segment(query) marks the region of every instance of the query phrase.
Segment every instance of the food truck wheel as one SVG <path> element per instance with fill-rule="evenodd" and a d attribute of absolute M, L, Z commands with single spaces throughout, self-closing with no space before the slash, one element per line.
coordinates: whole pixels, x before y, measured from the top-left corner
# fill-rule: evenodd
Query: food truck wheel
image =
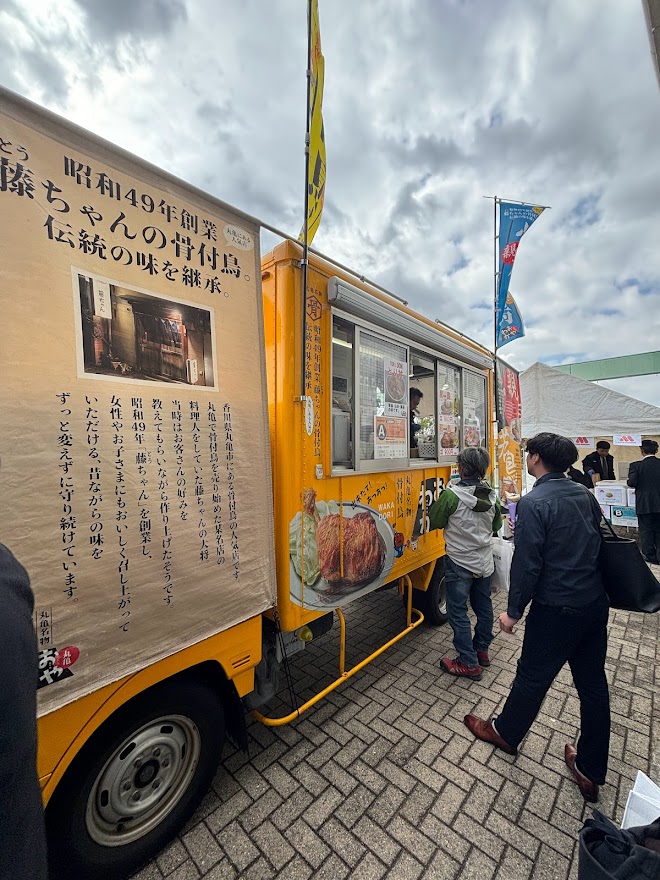
<path fill-rule="evenodd" d="M 426 592 L 421 594 L 420 599 L 422 603 L 420 610 L 425 614 L 425 619 L 430 625 L 437 626 L 445 624 L 448 619 L 445 580 L 445 572 L 444 557 L 437 560 L 430 584 Z"/>
<path fill-rule="evenodd" d="M 213 689 L 194 679 L 181 678 L 154 687 L 119 710 L 95 733 L 71 765 L 50 802 L 47 811 L 48 842 L 53 878 L 65 877 L 114 878 L 128 876 L 157 854 L 189 818 L 210 786 L 219 762 L 225 737 L 225 719 L 222 705 Z"/>
<path fill-rule="evenodd" d="M 424 614 L 425 622 L 433 626 L 439 626 L 444 624 L 448 621 L 445 582 L 444 556 L 437 560 L 430 583 L 426 591 L 413 589 L 412 605 Z M 404 610 L 406 607 L 407 599 L 404 591 L 403 600 Z"/>

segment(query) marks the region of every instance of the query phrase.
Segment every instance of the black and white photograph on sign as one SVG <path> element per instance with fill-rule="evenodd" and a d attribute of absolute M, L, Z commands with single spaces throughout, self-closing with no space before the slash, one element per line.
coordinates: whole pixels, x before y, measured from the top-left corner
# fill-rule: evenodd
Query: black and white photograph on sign
<path fill-rule="evenodd" d="M 139 289 L 119 285 L 107 279 L 74 270 L 74 296 L 79 308 L 79 374 L 86 377 L 109 377 L 137 382 L 180 384 L 217 389 L 217 378 L 212 310 L 163 297 Z"/>

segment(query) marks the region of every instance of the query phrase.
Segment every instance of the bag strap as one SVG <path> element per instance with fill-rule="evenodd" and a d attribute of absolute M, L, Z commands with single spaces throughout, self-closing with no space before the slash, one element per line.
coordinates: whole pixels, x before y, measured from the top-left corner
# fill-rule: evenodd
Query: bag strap
<path fill-rule="evenodd" d="M 613 538 L 618 539 L 619 536 L 617 536 L 610 522 L 603 516 L 601 511 L 601 518 L 602 522 L 604 522 L 608 528 Z"/>
<path fill-rule="evenodd" d="M 618 540 L 619 536 L 617 536 L 611 524 L 604 516 L 600 507 L 600 506 L 594 496 L 589 492 L 590 496 L 593 500 L 593 504 L 598 510 L 600 517 L 600 521 L 599 525 L 604 522 L 608 529 L 612 537 Z M 602 537 L 602 531 L 601 534 Z"/>

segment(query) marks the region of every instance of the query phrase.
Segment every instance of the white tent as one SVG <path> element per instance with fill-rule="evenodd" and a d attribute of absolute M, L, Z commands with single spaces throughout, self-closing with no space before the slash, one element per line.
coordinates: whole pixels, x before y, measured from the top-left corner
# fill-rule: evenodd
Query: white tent
<path fill-rule="evenodd" d="M 660 436 L 660 408 L 640 401 L 615 391 L 560 371 L 538 362 L 520 374 L 522 405 L 523 437 L 528 438 L 543 430 L 571 437 L 581 436 L 600 437 L 626 433 Z"/>

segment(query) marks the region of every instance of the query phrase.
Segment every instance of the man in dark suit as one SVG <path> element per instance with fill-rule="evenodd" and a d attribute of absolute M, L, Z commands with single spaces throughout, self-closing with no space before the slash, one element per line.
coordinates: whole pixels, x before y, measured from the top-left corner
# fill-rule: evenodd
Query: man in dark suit
<path fill-rule="evenodd" d="M 659 556 L 660 550 L 660 460 L 656 456 L 658 449 L 658 442 L 648 439 L 642 441 L 641 450 L 643 458 L 630 464 L 627 484 L 636 490 L 636 508 L 639 524 L 642 552 L 647 562 L 654 564 L 660 564 Z"/>
<path fill-rule="evenodd" d="M 613 457 L 609 454 L 610 444 L 609 442 L 602 440 L 597 442 L 596 447 L 596 451 L 587 456 L 583 460 L 583 468 L 584 474 L 590 477 L 593 485 L 600 480 L 616 480 L 615 476 L 613 462 Z"/>
<path fill-rule="evenodd" d="M 0 642 L 5 660 L 0 689 L 0 880 L 24 878 L 32 880 L 46 880 L 48 873 L 46 863 L 46 841 L 40 788 L 37 775 L 36 695 L 38 679 L 38 658 L 36 638 L 32 618 L 34 601 L 27 572 L 7 548 L 0 543 Z"/>

